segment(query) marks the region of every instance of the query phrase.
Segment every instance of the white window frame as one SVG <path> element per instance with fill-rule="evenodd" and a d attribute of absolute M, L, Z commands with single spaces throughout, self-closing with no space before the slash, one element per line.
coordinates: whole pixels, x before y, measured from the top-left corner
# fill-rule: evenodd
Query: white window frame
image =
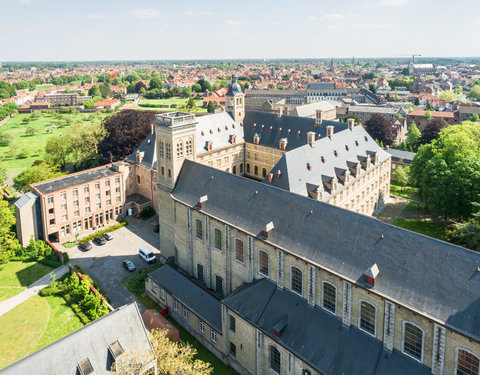
<path fill-rule="evenodd" d="M 173 308 L 178 311 L 178 301 L 179 300 L 175 299 L 173 301 Z"/>
<path fill-rule="evenodd" d="M 258 249 L 258 273 L 263 276 L 269 278 L 270 272 L 270 266 L 269 255 L 267 251 L 263 249 Z M 268 275 L 266 275 L 260 271 L 260 264 L 261 266 L 260 260 L 260 256 L 261 252 L 263 252 L 267 255 L 268 265 Z"/>
<path fill-rule="evenodd" d="M 195 238 L 200 241 L 203 242 L 203 237 L 205 237 L 204 233 L 203 222 L 204 221 L 199 218 L 195 218 Z M 197 235 L 197 222 L 200 221 L 202 229 L 202 238 L 199 238 Z"/>
<path fill-rule="evenodd" d="M 160 298 L 163 300 L 165 300 L 165 291 L 164 289 L 160 289 Z"/>
<path fill-rule="evenodd" d="M 205 322 L 201 320 L 199 322 L 199 330 L 203 333 L 205 333 Z"/>
<path fill-rule="evenodd" d="M 402 320 L 402 353 L 411 358 L 423 364 L 424 352 L 425 334 L 425 330 L 417 324 L 411 321 L 406 320 Z M 406 323 L 410 324 L 414 326 L 422 331 L 422 341 L 421 358 L 419 359 L 408 353 L 404 350 L 405 338 L 405 325 Z M 455 368 L 455 373 L 456 371 L 456 366 Z"/>
<path fill-rule="evenodd" d="M 217 227 L 213 227 L 213 244 L 214 249 L 218 250 L 218 251 L 222 252 L 223 244 L 223 233 L 221 229 Z M 221 248 L 217 248 L 216 245 L 216 235 L 215 237 L 216 230 L 220 231 L 221 244 Z"/>
<path fill-rule="evenodd" d="M 235 255 L 235 261 L 236 261 L 241 264 L 245 264 L 245 242 L 239 237 L 234 237 Z M 243 245 L 243 261 L 238 260 L 237 257 L 237 240 L 241 241 Z"/>
<path fill-rule="evenodd" d="M 182 314 L 184 318 L 188 320 L 189 312 L 187 307 L 185 306 L 183 306 L 182 309 Z"/>
<path fill-rule="evenodd" d="M 374 303 L 364 299 L 360 299 L 358 303 L 358 328 L 362 331 L 366 333 L 371 336 L 376 337 L 377 329 L 377 316 L 378 310 Z M 375 310 L 375 316 L 374 321 L 375 319 L 374 326 L 374 333 L 369 332 L 361 327 L 361 302 L 365 302 L 373 306 Z"/>
<path fill-rule="evenodd" d="M 211 329 L 211 340 L 215 343 L 217 342 L 216 333 L 217 332 L 213 329 Z"/>
<path fill-rule="evenodd" d="M 458 363 L 458 354 L 459 350 L 462 350 L 467 352 L 473 355 L 479 359 L 480 362 L 480 357 L 471 350 L 468 349 L 464 347 L 456 346 L 455 349 L 454 373 L 454 375 L 457 375 Z"/>
<path fill-rule="evenodd" d="M 292 265 L 294 264 L 290 265 L 290 290 L 296 294 L 300 296 L 304 296 L 303 295 L 304 277 L 302 269 L 296 265 Z M 294 268 L 298 269 L 301 273 L 301 293 L 297 292 L 298 291 L 293 290 L 292 285 L 292 280 L 293 274 L 292 269 Z"/>
<path fill-rule="evenodd" d="M 331 282 L 327 280 L 322 280 L 321 301 L 321 307 L 326 311 L 334 315 L 336 315 L 337 303 L 337 287 Z M 328 284 L 334 287 L 335 291 L 335 311 L 333 312 L 324 307 L 324 284 Z"/>
<path fill-rule="evenodd" d="M 282 371 L 282 353 L 275 345 L 271 344 L 269 344 L 268 359 L 268 368 L 274 373 L 280 375 Z M 278 372 L 271 367 L 271 347 L 275 348 L 279 353 L 280 355 L 280 371 Z"/>

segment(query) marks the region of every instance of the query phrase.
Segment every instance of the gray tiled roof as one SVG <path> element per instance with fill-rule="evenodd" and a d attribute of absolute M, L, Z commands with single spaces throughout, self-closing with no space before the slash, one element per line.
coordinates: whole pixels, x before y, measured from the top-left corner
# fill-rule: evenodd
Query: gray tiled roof
<path fill-rule="evenodd" d="M 137 148 L 126 160 L 130 162 L 136 163 L 136 152 L 138 151 L 143 152 L 143 158 L 140 164 L 141 164 L 151 169 L 156 169 L 156 161 L 157 163 L 156 154 L 156 148 L 155 133 L 150 133 L 142 142 Z"/>
<path fill-rule="evenodd" d="M 406 163 L 410 164 L 415 156 L 415 153 L 406 151 L 389 148 L 384 148 L 385 151 L 391 155 L 392 155 L 392 161 L 399 161 L 401 158 Z"/>
<path fill-rule="evenodd" d="M 227 112 L 223 112 L 210 115 L 196 117 L 197 124 L 196 127 L 196 151 L 197 155 L 207 152 L 206 141 L 212 141 L 212 149 L 215 150 L 231 146 L 232 144 L 230 140 L 231 135 L 236 135 L 236 144 L 241 144 L 244 140 L 244 130 L 240 123 L 235 122 Z"/>
<path fill-rule="evenodd" d="M 308 144 L 295 149 L 284 154 L 277 164 L 272 169 L 274 176 L 279 170 L 281 173 L 279 178 L 274 177 L 270 183 L 267 175 L 263 182 L 298 194 L 307 196 L 307 184 L 310 184 L 322 187 L 327 195 L 329 191 L 322 183 L 322 176 L 333 177 L 336 173 L 336 169 L 346 170 L 349 166 L 349 162 L 355 163 L 359 163 L 359 156 L 367 157 L 367 152 L 378 152 L 378 161 L 382 162 L 389 158 L 389 154 L 379 147 L 362 126 L 355 126 L 352 130 L 346 129 L 334 134 L 333 138 L 326 137 L 316 140 L 313 148 Z M 338 188 L 342 188 L 342 183 L 339 179 Z M 362 168 L 361 175 L 367 173 Z M 351 180 L 356 179 L 352 173 Z M 308 163 L 310 170 L 306 167 Z"/>
<path fill-rule="evenodd" d="M 308 89 L 311 90 L 331 90 L 335 89 L 335 83 L 333 82 L 313 82 L 308 85 Z"/>
<path fill-rule="evenodd" d="M 347 128 L 347 124 L 333 121 L 325 121 L 321 124 L 315 125 L 315 119 L 295 116 L 283 115 L 280 118 L 277 114 L 255 111 L 246 111 L 245 117 L 243 122 L 244 126 L 244 134 L 246 142 L 253 143 L 254 134 L 258 134 L 260 137 L 259 145 L 280 149 L 280 139 L 287 138 L 288 143 L 286 149 L 288 151 L 307 144 L 307 132 L 312 131 L 321 137 L 326 137 L 326 127 L 333 124 L 335 133 Z M 300 135 L 297 134 L 300 130 Z"/>
<path fill-rule="evenodd" d="M 431 374 L 430 369 L 414 360 L 399 353 L 395 350 L 386 357 L 387 352 L 382 354 L 383 349 L 381 342 L 353 326 L 345 327 L 340 319 L 318 307 L 310 307 L 306 301 L 290 291 L 280 289 L 271 281 L 267 279 L 261 279 L 240 288 L 222 301 L 226 306 L 234 311 L 268 335 L 273 341 L 278 342 L 320 372 L 331 375 L 356 374 L 383 374 L 387 375 L 396 374 Z M 273 332 L 275 324 L 283 319 L 287 315 L 288 322 L 278 338 Z"/>
<path fill-rule="evenodd" d="M 41 194 L 47 194 L 51 193 L 72 187 L 88 183 L 97 180 L 116 175 L 120 173 L 112 168 L 110 165 L 105 166 L 63 176 L 50 180 L 33 184 L 31 186 L 35 187 Z"/>
<path fill-rule="evenodd" d="M 291 115 L 305 117 L 315 116 L 317 110 L 326 111 L 330 111 L 335 110 L 335 106 L 334 106 L 330 103 L 327 101 L 321 101 L 319 102 L 313 103 L 297 106 L 290 112 Z"/>
<path fill-rule="evenodd" d="M 18 207 L 18 208 L 22 208 L 25 205 L 31 200 L 34 199 L 34 200 L 38 198 L 39 197 L 35 194 L 31 192 L 27 192 L 29 193 L 24 194 L 18 199 L 15 201 L 14 205 Z"/>
<path fill-rule="evenodd" d="M 149 273 L 148 276 L 164 288 L 172 295 L 220 333 L 222 332 L 221 313 L 221 306 L 219 301 L 203 289 L 176 270 L 169 265 L 165 265 Z"/>
<path fill-rule="evenodd" d="M 104 316 L 35 352 L 21 359 L 0 371 L 1 375 L 36 374 L 78 374 L 77 364 L 88 357 L 96 374 L 110 374 L 111 357 L 109 353 L 108 346 L 117 340 L 126 352 L 131 349 L 152 351 L 152 348 L 139 311 L 135 303 L 122 307 Z"/>
<path fill-rule="evenodd" d="M 363 286 L 363 272 L 376 262 L 380 271 L 375 287 L 377 291 L 406 305 L 444 321 L 450 326 L 476 339 L 480 339 L 480 272 L 476 271 L 480 263 L 480 254 L 457 246 L 384 223 L 374 218 L 352 212 L 241 177 L 233 175 L 186 160 L 183 166 L 172 194 L 175 199 L 194 208 L 201 196 L 208 195 L 208 200 L 203 206 L 202 211 L 260 238 L 260 231 L 272 220 L 275 227 L 267 239 L 270 243 L 336 272 Z"/>

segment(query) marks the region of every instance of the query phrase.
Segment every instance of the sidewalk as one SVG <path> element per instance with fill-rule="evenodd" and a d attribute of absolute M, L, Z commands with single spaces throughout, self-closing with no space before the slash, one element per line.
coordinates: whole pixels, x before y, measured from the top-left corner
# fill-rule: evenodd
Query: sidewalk
<path fill-rule="evenodd" d="M 19 294 L 15 296 L 0 303 L 0 317 L 17 306 L 28 299 L 38 294 L 40 290 L 47 286 L 51 283 L 51 272 L 33 283 L 25 290 Z M 68 265 L 64 265 L 52 271 L 55 274 L 56 278 L 59 278 L 69 271 Z"/>

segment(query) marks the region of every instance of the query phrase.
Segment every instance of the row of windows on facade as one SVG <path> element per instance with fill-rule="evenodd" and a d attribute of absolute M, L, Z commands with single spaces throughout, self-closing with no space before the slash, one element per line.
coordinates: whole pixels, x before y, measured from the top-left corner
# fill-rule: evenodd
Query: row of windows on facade
<path fill-rule="evenodd" d="M 80 209 L 79 211 L 78 209 L 74 211 L 73 216 L 76 217 L 80 217 Z M 62 217 L 62 221 L 68 221 L 69 219 L 68 214 L 63 214 Z M 85 213 L 90 213 L 91 211 L 91 207 L 86 205 L 85 209 Z M 48 221 L 50 225 L 55 225 L 55 220 L 56 219 L 52 218 Z M 102 207 L 101 203 L 97 203 L 95 207 L 96 207 L 96 210 L 102 209 Z M 111 200 L 110 199 L 106 201 L 106 206 L 111 206 L 112 204 Z M 119 196 L 115 198 L 117 203 L 121 202 L 121 197 Z M 49 214 L 54 214 L 54 210 L 55 209 L 51 208 L 49 210 Z M 65 211 L 67 210 L 66 205 L 62 205 L 62 210 Z M 75 204 L 75 207 L 78 207 L 78 204 Z M 90 203 L 89 201 L 88 204 Z"/>
<path fill-rule="evenodd" d="M 53 204 L 54 202 L 54 196 L 50 196 L 46 198 L 48 204 Z M 67 193 L 62 191 L 61 196 L 61 200 L 66 201 L 67 199 Z M 89 194 L 90 190 L 90 188 L 87 184 L 83 189 L 85 194 Z M 74 189 L 73 191 L 72 189 L 72 197 L 78 197 L 78 189 Z M 96 182 L 98 183 L 95 183 L 95 189 L 100 192 L 100 182 Z M 110 180 L 105 180 L 104 184 L 106 188 L 110 186 Z M 118 185 L 120 184 L 120 177 L 116 177 L 115 180 L 115 184 Z M 115 191 L 118 193 L 120 192 L 120 188 L 116 187 Z M 111 194 L 109 189 L 108 191 L 106 191 L 107 196 Z M 96 195 L 98 200 L 100 196 L 98 193 L 97 193 Z"/>
<path fill-rule="evenodd" d="M 103 213 L 99 213 L 84 219 L 84 223 L 82 228 L 82 220 L 79 220 L 72 223 L 72 227 L 68 224 L 61 227 L 60 232 L 62 238 L 71 234 L 71 227 L 74 233 L 79 233 L 83 230 L 87 230 L 100 225 L 103 225 L 104 221 L 104 216 L 106 221 L 113 220 L 114 216 L 113 216 L 115 211 L 115 216 L 121 215 L 122 211 L 122 207 L 115 207 L 115 210 L 112 209 L 105 211 L 105 217 Z M 49 222 L 52 224 L 52 221 Z"/>
<path fill-rule="evenodd" d="M 190 139 L 185 142 L 181 141 L 177 142 L 176 147 L 176 154 L 177 158 L 183 157 L 184 155 L 184 146 L 185 148 L 185 155 L 188 156 L 192 155 L 193 151 L 193 147 L 192 140 Z M 171 159 L 172 153 L 171 146 L 169 143 L 165 143 L 161 141 L 159 143 L 159 156 L 162 157 L 166 157 L 167 159 Z"/>

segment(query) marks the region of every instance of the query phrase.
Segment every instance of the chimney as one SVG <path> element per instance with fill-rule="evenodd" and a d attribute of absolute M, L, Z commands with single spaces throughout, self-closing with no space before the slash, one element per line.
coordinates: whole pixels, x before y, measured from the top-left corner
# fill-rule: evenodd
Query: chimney
<path fill-rule="evenodd" d="M 324 112 L 322 110 L 318 110 L 317 108 L 316 113 L 316 124 L 322 124 L 323 120 L 325 116 Z"/>
<path fill-rule="evenodd" d="M 201 197 L 200 196 L 199 202 L 198 200 L 197 207 L 198 209 L 202 209 L 203 204 L 208 201 L 208 197 L 209 196 L 205 195 Z"/>
<path fill-rule="evenodd" d="M 308 144 L 312 147 L 314 147 L 315 141 L 315 134 L 317 133 L 313 132 L 308 132 L 307 135 Z"/>
<path fill-rule="evenodd" d="M 331 139 L 333 139 L 334 133 L 334 126 L 330 125 L 326 127 L 327 131 L 327 136 Z"/>
<path fill-rule="evenodd" d="M 367 284 L 372 287 L 376 286 L 375 285 L 375 279 L 378 275 L 379 273 L 379 269 L 376 263 L 371 266 L 364 272 L 366 283 Z"/>
<path fill-rule="evenodd" d="M 264 238 L 268 238 L 269 232 L 274 229 L 274 225 L 273 222 L 269 222 L 265 227 L 266 228 L 262 231 L 262 235 Z"/>
<path fill-rule="evenodd" d="M 355 125 L 354 123 L 354 119 L 350 118 L 347 121 L 348 125 L 348 129 L 352 131 L 353 131 Z"/>
<path fill-rule="evenodd" d="M 283 109 L 284 108 L 280 107 L 278 109 L 278 117 L 281 117 L 283 113 Z"/>

